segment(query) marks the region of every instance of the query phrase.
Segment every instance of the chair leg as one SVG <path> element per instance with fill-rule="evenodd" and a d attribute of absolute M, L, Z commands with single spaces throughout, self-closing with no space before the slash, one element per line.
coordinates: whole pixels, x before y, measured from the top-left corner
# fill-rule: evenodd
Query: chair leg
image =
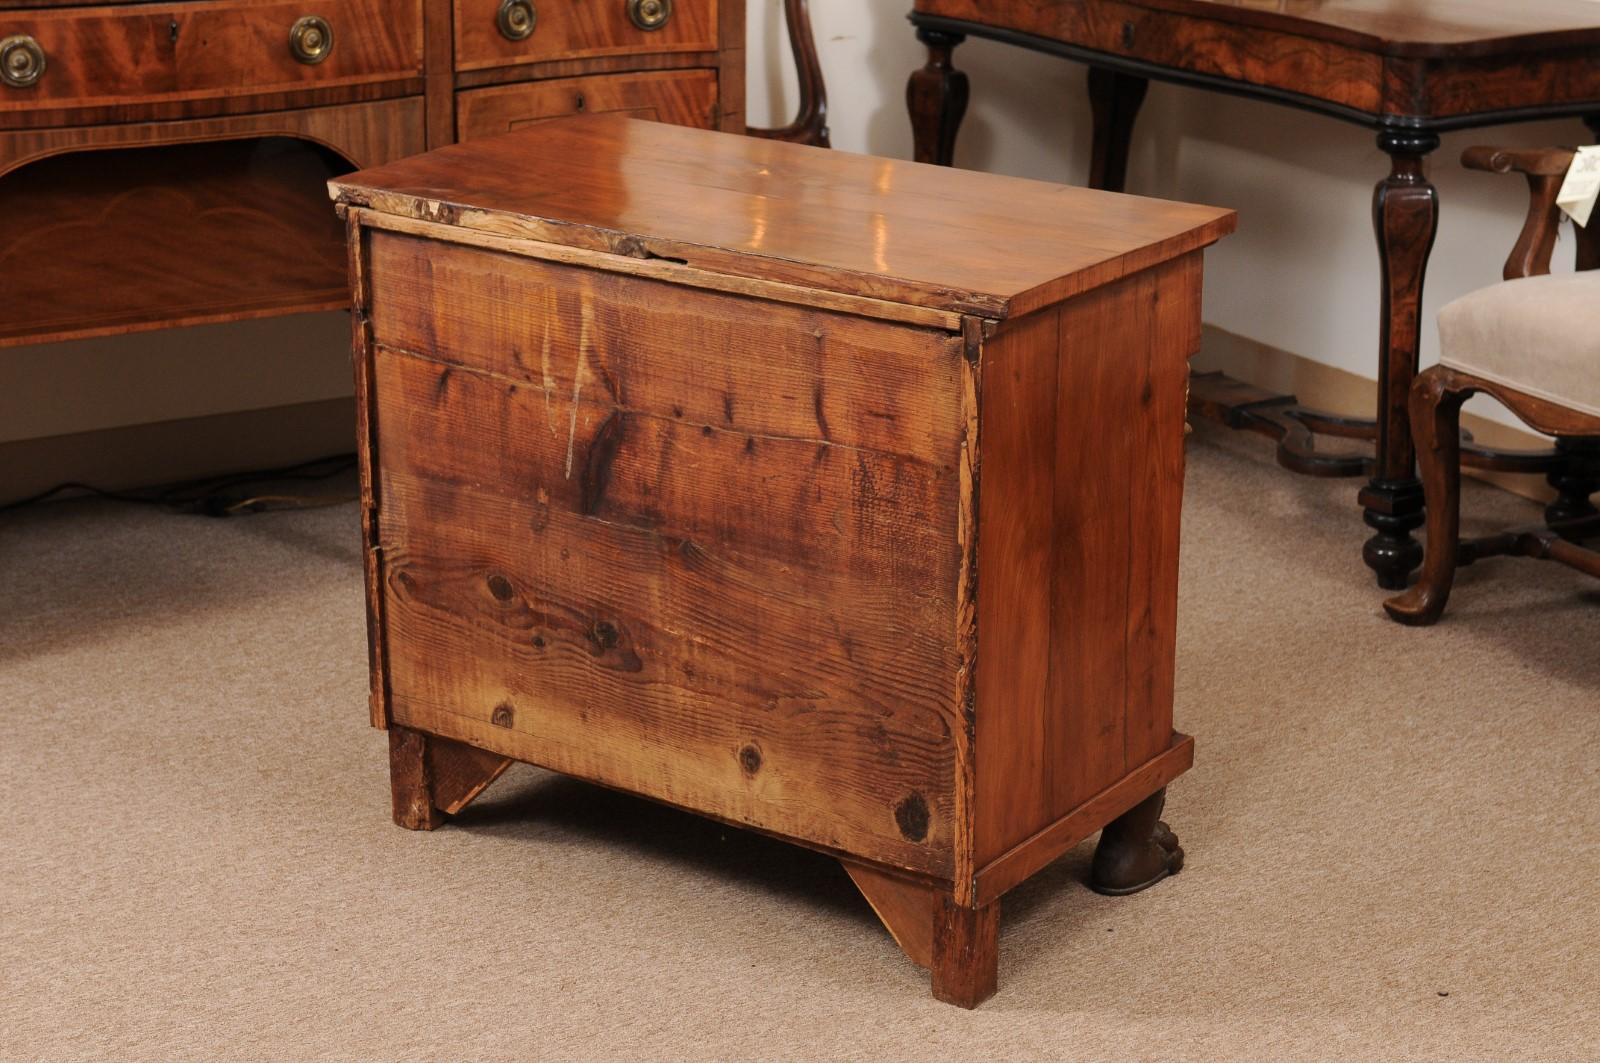
<path fill-rule="evenodd" d="M 1473 391 L 1469 383 L 1447 368 L 1435 367 L 1418 376 L 1409 396 L 1410 419 L 1423 479 L 1427 517 L 1424 567 L 1420 580 L 1408 591 L 1383 603 L 1392 619 L 1411 626 L 1429 626 L 1438 620 L 1448 602 L 1458 564 L 1460 491 L 1460 407 Z"/>

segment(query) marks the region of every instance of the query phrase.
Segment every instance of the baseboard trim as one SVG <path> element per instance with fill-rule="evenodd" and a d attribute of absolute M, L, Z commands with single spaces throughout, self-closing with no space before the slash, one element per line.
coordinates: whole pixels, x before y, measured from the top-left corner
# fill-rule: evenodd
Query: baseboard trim
<path fill-rule="evenodd" d="M 1372 417 L 1376 401 L 1376 382 L 1348 371 L 1329 366 L 1207 324 L 1203 333 L 1201 353 L 1192 362 L 1199 371 L 1219 371 L 1255 386 L 1280 393 L 1293 394 L 1305 405 L 1344 415 Z M 1461 422 L 1477 441 L 1487 446 L 1506 449 L 1543 449 L 1551 445 L 1548 438 L 1464 411 Z M 1556 496 L 1542 476 L 1497 473 L 1468 469 L 1465 474 L 1540 503 L 1552 500 Z"/>
<path fill-rule="evenodd" d="M 30 497 L 63 482 L 81 482 L 108 490 L 120 490 L 261 468 L 279 467 L 356 449 L 354 399 L 342 398 L 271 408 L 236 412 L 28 440 L 0 443 L 0 503 Z"/>

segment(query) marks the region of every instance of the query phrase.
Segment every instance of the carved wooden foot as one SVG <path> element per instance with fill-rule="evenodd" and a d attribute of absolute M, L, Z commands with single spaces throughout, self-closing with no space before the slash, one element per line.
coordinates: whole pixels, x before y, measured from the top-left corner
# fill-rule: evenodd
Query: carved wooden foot
<path fill-rule="evenodd" d="M 395 823 L 409 830 L 434 830 L 467 805 L 511 765 L 510 759 L 467 745 L 396 725 L 389 727 L 391 782 Z"/>
<path fill-rule="evenodd" d="M 1184 853 L 1175 834 L 1159 818 L 1164 805 L 1165 789 L 1158 791 L 1104 828 L 1093 859 L 1089 886 L 1096 892 L 1107 895 L 1122 896 L 1139 892 L 1180 871 L 1184 863 Z"/>
<path fill-rule="evenodd" d="M 896 876 L 872 867 L 847 862 L 843 865 L 899 946 L 913 962 L 932 971 L 932 993 L 938 1000 L 971 1009 L 993 995 L 997 986 L 999 901 L 974 909 L 957 905 L 949 893 L 926 883 Z"/>

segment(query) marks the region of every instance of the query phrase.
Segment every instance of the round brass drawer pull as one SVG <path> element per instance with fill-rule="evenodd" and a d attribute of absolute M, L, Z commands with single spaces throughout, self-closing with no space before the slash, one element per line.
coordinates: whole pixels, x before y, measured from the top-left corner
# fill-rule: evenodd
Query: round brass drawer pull
<path fill-rule="evenodd" d="M 0 79 L 8 86 L 15 88 L 24 88 L 34 84 L 41 78 L 46 66 L 44 51 L 35 39 L 26 35 L 13 35 L 0 40 Z"/>
<path fill-rule="evenodd" d="M 537 24 L 537 12 L 532 0 L 502 0 L 497 13 L 496 22 L 501 35 L 510 41 L 521 41 L 531 36 Z"/>
<path fill-rule="evenodd" d="M 313 65 L 324 61 L 331 51 L 334 43 L 331 27 L 325 19 L 313 14 L 297 19 L 290 31 L 290 50 L 295 59 L 304 64 Z"/>
<path fill-rule="evenodd" d="M 672 0 L 628 0 L 627 9 L 630 19 L 638 28 L 648 31 L 658 30 L 668 22 L 672 14 Z"/>

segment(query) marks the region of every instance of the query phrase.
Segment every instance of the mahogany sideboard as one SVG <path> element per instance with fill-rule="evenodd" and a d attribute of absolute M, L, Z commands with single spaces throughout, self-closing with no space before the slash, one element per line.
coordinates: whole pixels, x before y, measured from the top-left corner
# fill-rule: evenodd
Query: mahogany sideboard
<path fill-rule="evenodd" d="M 327 206 L 324 183 L 333 175 L 566 114 L 613 111 L 706 128 L 744 131 L 745 0 L 186 0 L 85 7 L 67 0 L 0 0 L 0 347 L 348 306 L 343 231 Z M 824 98 L 803 0 L 786 0 L 802 80 L 801 117 L 783 130 L 754 132 L 825 143 Z"/>
<path fill-rule="evenodd" d="M 952 65 L 952 51 L 970 34 L 1087 63 L 1095 132 L 1090 184 L 1111 190 L 1123 187 L 1132 127 L 1151 78 L 1271 101 L 1374 128 L 1392 169 L 1377 185 L 1374 206 L 1382 289 L 1376 420 L 1367 424 L 1298 408 L 1291 397 L 1272 396 L 1221 378 L 1196 379 L 1193 409 L 1280 439 L 1279 460 L 1291 469 L 1321 475 L 1371 475 L 1359 498 L 1374 534 L 1363 550 L 1382 587 L 1403 588 L 1422 557 L 1412 532 L 1423 524 L 1423 503 L 1406 403 L 1417 370 L 1424 277 L 1438 222 L 1438 195 L 1423 166 L 1444 131 L 1577 115 L 1600 135 L 1600 6 L 1587 0 L 1134 0 L 916 0 L 910 19 L 930 51 L 927 67 L 913 74 L 908 91 L 918 159 L 948 164 L 968 98 L 968 79 Z M 1317 432 L 1373 440 L 1376 454 L 1368 460 L 1317 453 L 1313 436 Z M 1542 472 L 1545 458 L 1468 449 L 1480 466 Z M 1589 238 L 1578 249 L 1585 264 L 1600 262 L 1600 242 Z"/>
<path fill-rule="evenodd" d="M 350 175 L 330 185 L 350 231 L 374 725 L 389 728 L 395 820 L 429 830 L 470 801 L 515 759 L 642 795 L 836 855 L 911 959 L 932 969 L 935 996 L 971 1007 L 995 991 L 1000 896 L 1103 827 L 1092 884 L 1108 893 L 1135 892 L 1179 868 L 1183 852 L 1159 818 L 1165 786 L 1192 763 L 1192 740 L 1172 730 L 1173 680 L 1188 358 L 1198 349 L 1203 248 L 1233 229 L 1233 213 L 602 116 L 564 120 Z"/>

